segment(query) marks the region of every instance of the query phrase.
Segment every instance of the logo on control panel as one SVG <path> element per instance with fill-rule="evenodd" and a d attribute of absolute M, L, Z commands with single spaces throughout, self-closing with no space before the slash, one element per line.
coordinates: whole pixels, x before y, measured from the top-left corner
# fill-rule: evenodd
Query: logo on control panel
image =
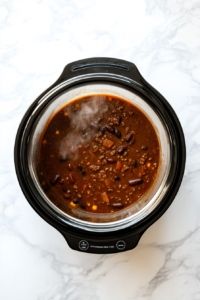
<path fill-rule="evenodd" d="M 87 241 L 83 240 L 79 242 L 79 247 L 82 251 L 86 251 L 89 247 L 89 243 Z"/>
<path fill-rule="evenodd" d="M 124 250 L 126 246 L 126 244 L 123 240 L 119 240 L 116 244 L 117 249 L 120 250 Z"/>

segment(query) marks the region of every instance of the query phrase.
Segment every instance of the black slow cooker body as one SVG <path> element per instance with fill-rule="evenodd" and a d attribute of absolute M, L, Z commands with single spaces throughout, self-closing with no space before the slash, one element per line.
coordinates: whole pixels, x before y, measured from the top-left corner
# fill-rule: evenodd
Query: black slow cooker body
<path fill-rule="evenodd" d="M 145 80 L 141 75 L 135 65 L 129 62 L 122 60 L 110 58 L 89 58 L 69 64 L 65 67 L 61 75 L 56 82 L 45 91 L 34 101 L 25 114 L 20 124 L 16 137 L 14 153 L 15 167 L 19 183 L 24 194 L 29 203 L 40 216 L 62 234 L 72 249 L 90 253 L 113 253 L 125 251 L 132 249 L 138 244 L 140 238 L 147 228 L 160 218 L 172 202 L 177 193 L 181 183 L 185 166 L 186 151 L 184 137 L 182 129 L 178 119 L 173 109 L 164 97 L 148 83 Z M 91 74 L 89 82 L 111 82 L 118 85 L 137 94 L 149 103 L 153 105 L 159 115 L 165 119 L 172 137 L 173 153 L 172 164 L 169 175 L 172 179 L 167 192 L 160 203 L 153 212 L 136 224 L 121 230 L 109 232 L 93 232 L 76 228 L 65 223 L 60 219 L 53 216 L 49 211 L 47 206 L 41 205 L 41 197 L 34 187 L 30 174 L 28 166 L 28 155 L 27 151 L 30 140 L 30 136 L 31 130 L 40 113 L 44 110 L 48 103 L 42 103 L 41 98 L 49 93 L 54 88 L 67 80 L 77 78 L 68 84 L 67 88 L 71 88 L 78 85 L 87 83 L 88 79 L 87 74 Z M 115 78 L 109 78 L 104 74 L 112 74 L 119 75 Z M 60 94 L 66 89 L 65 85 L 59 92 Z M 48 101 L 51 101 L 56 95 L 51 96 Z"/>

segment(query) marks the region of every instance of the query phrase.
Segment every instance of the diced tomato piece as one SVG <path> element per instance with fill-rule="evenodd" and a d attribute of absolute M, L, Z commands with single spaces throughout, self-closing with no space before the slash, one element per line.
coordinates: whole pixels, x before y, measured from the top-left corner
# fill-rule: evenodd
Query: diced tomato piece
<path fill-rule="evenodd" d="M 143 186 L 143 190 L 146 191 L 148 188 L 148 183 L 146 182 L 144 182 L 142 188 Z"/>
<path fill-rule="evenodd" d="M 112 181 L 109 179 L 105 179 L 105 182 L 104 180 L 106 187 L 110 187 L 112 185 Z"/>
<path fill-rule="evenodd" d="M 83 193 L 87 187 L 87 185 L 84 185 L 83 188 Z"/>
<path fill-rule="evenodd" d="M 114 144 L 114 142 L 108 139 L 104 139 L 103 142 L 103 146 L 108 147 L 106 148 L 111 148 Z"/>
<path fill-rule="evenodd" d="M 122 163 L 119 161 L 118 160 L 116 167 L 117 170 L 121 170 L 122 166 Z"/>

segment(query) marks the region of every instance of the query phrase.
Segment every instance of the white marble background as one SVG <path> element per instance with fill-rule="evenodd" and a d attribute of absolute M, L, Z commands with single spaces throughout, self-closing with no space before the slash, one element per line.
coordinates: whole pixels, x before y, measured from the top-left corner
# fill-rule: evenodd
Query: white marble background
<path fill-rule="evenodd" d="M 95 0 L 0 0 L 0 11 L 0 187 L 0 300 L 7 300 L 130 300 L 179 300 L 200 300 L 200 292 L 200 134 L 200 0 Z M 145 233 L 136 249 L 123 253 L 111 255 L 94 255 L 75 252 L 70 249 L 62 236 L 39 217 L 26 201 L 20 189 L 15 173 L 13 159 L 13 148 L 17 128 L 23 115 L 33 100 L 57 78 L 66 64 L 75 60 L 96 56 L 115 57 L 135 62 L 143 76 L 165 96 L 171 104 L 179 117 L 185 133 L 187 148 L 187 161 L 184 179 L 178 194 L 168 211 Z"/>

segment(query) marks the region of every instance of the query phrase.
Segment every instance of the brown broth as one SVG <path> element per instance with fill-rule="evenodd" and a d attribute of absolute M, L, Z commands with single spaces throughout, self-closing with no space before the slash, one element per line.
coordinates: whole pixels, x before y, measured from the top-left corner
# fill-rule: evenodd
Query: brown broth
<path fill-rule="evenodd" d="M 37 165 L 37 171 L 40 182 L 44 192 L 51 201 L 59 208 L 67 213 L 67 207 L 71 206 L 84 211 L 96 213 L 112 213 L 128 207 L 134 203 L 150 189 L 156 177 L 160 156 L 158 137 L 152 124 L 142 111 L 129 102 L 120 98 L 108 95 L 95 95 L 78 99 L 68 104 L 55 114 L 43 132 L 39 147 L 39 157 Z"/>

